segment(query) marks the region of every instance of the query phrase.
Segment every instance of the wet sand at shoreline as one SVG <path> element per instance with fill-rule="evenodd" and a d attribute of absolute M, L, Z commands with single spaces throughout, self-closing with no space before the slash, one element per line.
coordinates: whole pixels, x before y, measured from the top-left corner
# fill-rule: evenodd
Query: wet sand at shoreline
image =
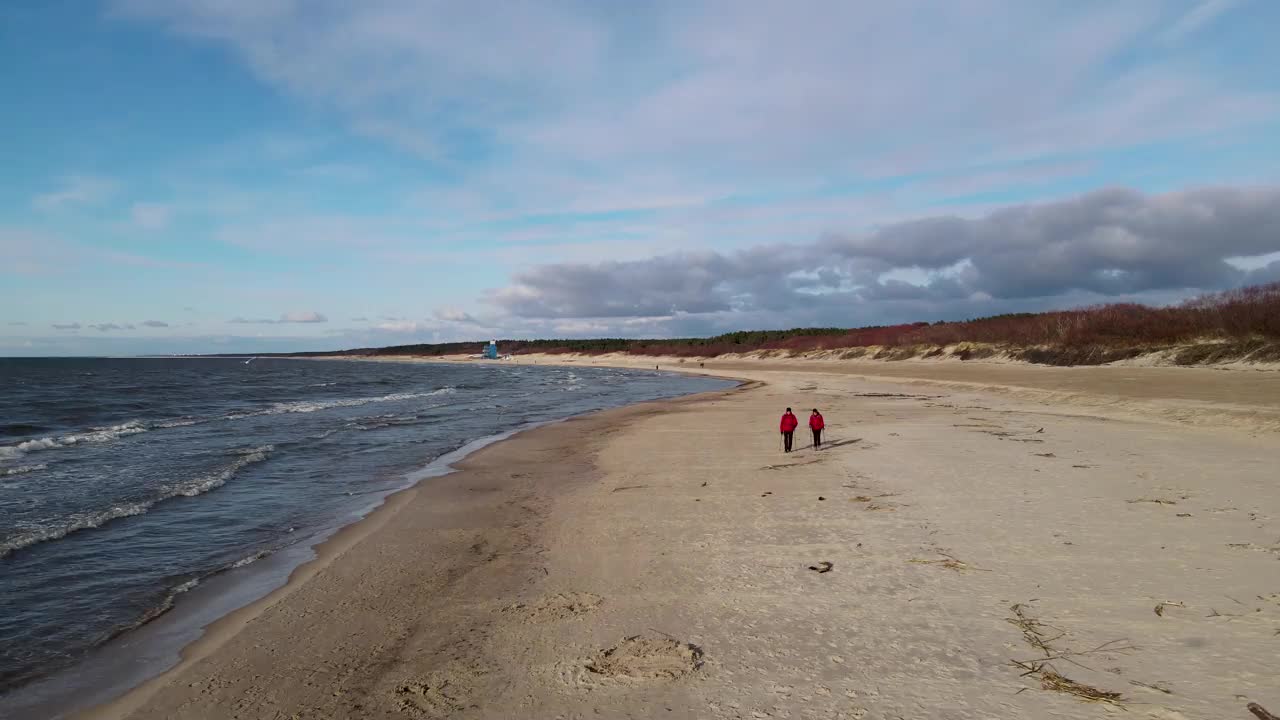
<path fill-rule="evenodd" d="M 1280 436 L 1270 432 L 1272 373 L 1261 373 L 1257 392 L 1213 391 L 1214 377 L 1191 374 L 1168 380 L 1136 367 L 1106 404 L 1105 380 L 1083 388 L 1032 367 L 1018 386 L 955 373 L 926 378 L 867 379 L 863 363 L 825 366 L 710 362 L 705 371 L 762 381 L 731 392 L 623 408 L 527 432 L 473 455 L 456 474 L 427 481 L 352 529 L 272 602 L 222 622 L 184 665 L 90 717 L 731 718 L 1038 718 L 1043 717 L 1246 718 L 1246 702 L 1280 709 L 1280 482 Z M 775 422 L 786 406 L 824 409 L 829 447 L 781 454 Z"/>

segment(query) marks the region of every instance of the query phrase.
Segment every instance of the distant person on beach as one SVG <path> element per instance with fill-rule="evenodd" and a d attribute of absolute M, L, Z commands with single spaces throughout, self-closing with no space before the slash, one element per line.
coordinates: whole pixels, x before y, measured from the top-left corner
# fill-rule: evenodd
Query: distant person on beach
<path fill-rule="evenodd" d="M 822 431 L 825 427 L 825 422 L 823 417 L 816 407 L 809 418 L 809 426 L 812 432 L 813 442 L 813 447 L 816 449 L 820 448 Z"/>
<path fill-rule="evenodd" d="M 792 451 L 794 433 L 798 425 L 798 420 L 789 406 L 781 418 L 780 429 L 783 437 L 784 451 L 788 453 Z"/>

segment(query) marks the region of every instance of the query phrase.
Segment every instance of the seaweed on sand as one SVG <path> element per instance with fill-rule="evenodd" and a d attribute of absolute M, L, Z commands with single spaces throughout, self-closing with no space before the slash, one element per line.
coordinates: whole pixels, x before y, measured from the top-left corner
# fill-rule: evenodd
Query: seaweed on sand
<path fill-rule="evenodd" d="M 1015 616 L 1006 620 L 1020 629 L 1025 641 L 1044 655 L 1032 660 L 1010 660 L 1013 665 L 1024 670 L 1022 677 L 1033 677 L 1039 680 L 1043 689 L 1068 694 L 1085 701 L 1102 703 L 1122 707 L 1126 699 L 1121 693 L 1097 688 L 1071 679 L 1061 674 L 1052 663 L 1059 660 L 1071 663 L 1085 669 L 1090 669 L 1078 662 L 1075 658 L 1102 652 L 1120 652 L 1135 649 L 1132 645 L 1124 645 L 1125 640 L 1113 640 L 1086 651 L 1074 651 L 1057 647 L 1053 644 L 1066 636 L 1067 632 L 1028 615 L 1023 604 L 1015 604 L 1010 608 Z"/>

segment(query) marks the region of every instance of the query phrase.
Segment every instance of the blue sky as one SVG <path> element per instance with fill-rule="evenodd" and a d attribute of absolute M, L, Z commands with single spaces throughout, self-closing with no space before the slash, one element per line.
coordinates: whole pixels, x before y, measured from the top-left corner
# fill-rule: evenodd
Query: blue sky
<path fill-rule="evenodd" d="M 1279 279 L 1280 55 L 1270 31 L 1280 25 L 1280 4 L 1262 0 L 781 2 L 475 2 L 291 0 L 17 0 L 0 7 L 0 158 L 0 355 L 298 350 L 490 337 L 701 334 L 739 328 L 934 320 L 1125 299 L 1164 302 L 1243 283 Z"/>

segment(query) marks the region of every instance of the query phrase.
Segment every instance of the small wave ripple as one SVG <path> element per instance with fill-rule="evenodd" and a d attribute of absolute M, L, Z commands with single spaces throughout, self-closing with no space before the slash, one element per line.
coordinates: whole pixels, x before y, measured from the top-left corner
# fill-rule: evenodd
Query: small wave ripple
<path fill-rule="evenodd" d="M 119 502 L 103 508 L 72 513 L 45 524 L 34 527 L 19 528 L 17 532 L 0 539 L 0 559 L 19 549 L 43 542 L 60 539 L 75 532 L 99 527 L 113 520 L 145 513 L 157 504 L 176 497 L 193 497 L 222 486 L 246 466 L 264 461 L 274 449 L 270 444 L 240 451 L 237 458 L 219 471 L 183 482 L 163 485 L 155 496 L 146 499 Z"/>

